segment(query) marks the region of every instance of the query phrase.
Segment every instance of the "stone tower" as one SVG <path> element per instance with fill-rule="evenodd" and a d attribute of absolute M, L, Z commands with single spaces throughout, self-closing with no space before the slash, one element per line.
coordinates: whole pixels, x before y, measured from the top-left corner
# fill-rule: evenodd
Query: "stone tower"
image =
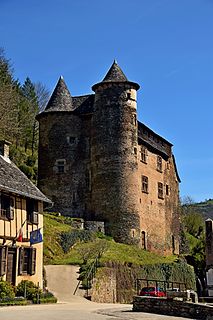
<path fill-rule="evenodd" d="M 37 116 L 37 120 L 39 120 L 39 133 L 38 184 L 41 189 L 47 194 L 49 195 L 54 204 L 54 210 L 70 216 L 74 211 L 74 216 L 82 216 L 83 214 L 82 201 L 78 200 L 79 204 L 76 208 L 75 204 L 77 200 L 77 189 L 79 180 L 84 180 L 84 163 L 81 158 L 80 141 L 81 136 L 82 124 L 81 118 L 77 115 L 73 113 L 73 102 L 69 91 L 62 77 L 61 76 L 50 99 L 46 107 L 45 111 Z"/>
<path fill-rule="evenodd" d="M 139 84 L 128 81 L 126 77 L 115 61 L 102 82 L 96 84 L 91 88 L 95 91 L 94 112 L 92 120 L 91 161 L 93 175 L 92 176 L 92 198 L 93 210 L 95 214 L 95 219 L 105 221 L 106 232 L 114 237 L 114 239 L 123 242 L 137 242 L 139 237 L 139 222 L 138 195 L 136 190 L 139 190 L 139 184 L 137 174 L 138 165 L 137 162 L 137 149 L 138 139 L 137 116 L 136 109 L 137 105 L 136 98 L 136 92 L 139 88 Z"/>

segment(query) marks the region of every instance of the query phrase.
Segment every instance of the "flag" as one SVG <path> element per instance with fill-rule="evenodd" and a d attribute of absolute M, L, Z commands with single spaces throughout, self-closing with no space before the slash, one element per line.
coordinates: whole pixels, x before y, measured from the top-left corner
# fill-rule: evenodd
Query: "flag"
<path fill-rule="evenodd" d="M 31 246 L 33 244 L 39 243 L 43 241 L 41 231 L 40 231 L 41 229 L 40 228 L 31 232 L 30 233 L 30 242 Z"/>
<path fill-rule="evenodd" d="M 21 227 L 17 236 L 16 241 L 21 242 L 23 241 L 23 232 L 22 227 Z"/>
<path fill-rule="evenodd" d="M 14 240 L 20 242 L 24 241 L 23 240 L 23 227 L 26 221 L 26 219 L 22 224 L 18 232 L 17 233 L 17 234 Z"/>

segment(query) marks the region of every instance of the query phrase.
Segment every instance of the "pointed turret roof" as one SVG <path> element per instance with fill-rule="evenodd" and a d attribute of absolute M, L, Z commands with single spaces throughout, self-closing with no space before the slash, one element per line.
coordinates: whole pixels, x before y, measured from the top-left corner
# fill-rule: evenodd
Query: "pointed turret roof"
<path fill-rule="evenodd" d="M 102 82 L 96 84 L 92 86 L 92 90 L 96 91 L 96 90 L 99 86 L 104 84 L 107 83 L 127 83 L 131 85 L 137 90 L 141 87 L 137 84 L 137 83 L 129 81 L 121 69 L 116 60 L 114 60 L 114 61 L 106 75 L 102 81 Z"/>
<path fill-rule="evenodd" d="M 61 111 L 71 111 L 73 110 L 73 106 L 71 94 L 70 93 L 62 76 L 59 79 L 57 84 L 54 90 L 46 107 L 44 111 L 44 112 Z"/>
<path fill-rule="evenodd" d="M 103 80 L 103 82 L 114 81 L 128 81 L 127 77 L 125 75 L 117 63 L 115 59 L 112 65 L 106 75 Z"/>

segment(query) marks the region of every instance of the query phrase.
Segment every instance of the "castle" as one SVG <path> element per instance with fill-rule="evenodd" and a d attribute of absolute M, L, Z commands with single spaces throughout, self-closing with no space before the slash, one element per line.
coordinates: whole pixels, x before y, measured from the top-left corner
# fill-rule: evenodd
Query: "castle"
<path fill-rule="evenodd" d="M 72 97 L 62 77 L 61 76 L 44 111 L 37 116 L 39 123 L 39 136 L 38 185 L 41 191 L 54 202 L 53 210 L 58 211 L 64 215 L 82 218 L 86 221 L 104 221 L 105 232 L 119 242 L 138 244 L 144 249 L 167 254 L 179 252 L 179 216 L 178 212 L 179 184 L 180 180 L 177 171 L 174 157 L 172 153 L 172 144 L 157 134 L 137 119 L 137 90 L 141 87 L 136 83 L 128 80 L 115 60 L 102 81 L 92 86 L 94 94 Z"/>

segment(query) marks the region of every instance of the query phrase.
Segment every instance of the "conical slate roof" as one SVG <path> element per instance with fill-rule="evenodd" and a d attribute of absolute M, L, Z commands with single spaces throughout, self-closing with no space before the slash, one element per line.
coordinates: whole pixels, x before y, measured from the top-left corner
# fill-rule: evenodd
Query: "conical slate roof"
<path fill-rule="evenodd" d="M 57 84 L 47 105 L 44 112 L 61 111 L 71 111 L 73 110 L 73 106 L 71 94 L 70 93 L 62 76 L 59 79 Z"/>
<path fill-rule="evenodd" d="M 128 80 L 127 78 L 117 63 L 115 59 L 112 65 L 104 78 L 101 83 L 96 83 L 96 84 L 92 86 L 92 90 L 95 91 L 101 85 L 105 83 L 127 83 L 131 85 L 137 90 L 141 87 L 136 83 Z"/>
<path fill-rule="evenodd" d="M 114 81 L 128 81 L 127 77 L 125 75 L 115 60 L 114 61 L 112 65 L 106 75 L 103 80 L 103 82 Z"/>

